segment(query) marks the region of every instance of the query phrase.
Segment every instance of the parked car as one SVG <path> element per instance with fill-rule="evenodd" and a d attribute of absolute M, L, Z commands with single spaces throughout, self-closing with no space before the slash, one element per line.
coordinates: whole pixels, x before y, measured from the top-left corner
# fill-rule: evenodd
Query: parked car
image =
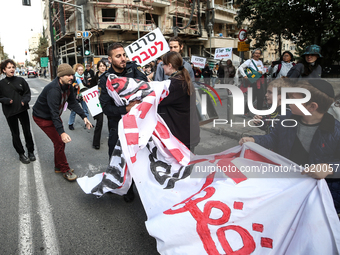
<path fill-rule="evenodd" d="M 32 76 L 35 78 L 39 75 L 38 74 L 37 72 L 33 70 L 29 70 L 27 73 L 27 78 L 31 78 L 29 77 Z"/>

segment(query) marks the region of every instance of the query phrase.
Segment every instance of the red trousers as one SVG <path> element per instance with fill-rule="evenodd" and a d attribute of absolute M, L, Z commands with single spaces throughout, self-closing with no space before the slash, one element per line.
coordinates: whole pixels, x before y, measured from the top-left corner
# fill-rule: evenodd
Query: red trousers
<path fill-rule="evenodd" d="M 53 123 L 52 120 L 48 120 L 33 116 L 33 118 L 36 123 L 46 134 L 51 140 L 53 142 L 54 146 L 54 156 L 55 168 L 59 168 L 61 172 L 66 172 L 71 169 L 70 168 L 65 154 L 65 144 L 62 140 Z"/>

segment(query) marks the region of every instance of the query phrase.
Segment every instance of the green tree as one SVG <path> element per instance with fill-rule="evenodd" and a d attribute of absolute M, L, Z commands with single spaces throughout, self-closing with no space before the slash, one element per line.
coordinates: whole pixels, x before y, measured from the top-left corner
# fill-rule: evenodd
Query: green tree
<path fill-rule="evenodd" d="M 308 45 L 315 44 L 322 46 L 322 54 L 324 57 L 323 65 L 328 65 L 335 61 L 340 61 L 340 55 L 338 52 L 340 48 L 340 36 L 339 32 L 340 20 L 340 0 L 275 0 L 271 1 L 261 0 L 235 0 L 239 8 L 236 19 L 240 26 L 245 20 L 250 22 L 248 30 L 251 37 L 256 40 L 255 47 L 266 47 L 265 42 L 275 40 L 280 43 L 279 47 L 280 53 L 282 48 L 280 41 L 281 37 L 295 42 L 301 51 Z"/>
<path fill-rule="evenodd" d="M 42 36 L 39 40 L 39 44 L 37 48 L 31 49 L 30 48 L 31 53 L 35 55 L 35 58 L 33 59 L 32 60 L 38 63 L 40 63 L 40 58 L 43 57 L 47 57 L 47 53 L 46 51 L 48 47 L 48 42 L 46 37 Z"/>

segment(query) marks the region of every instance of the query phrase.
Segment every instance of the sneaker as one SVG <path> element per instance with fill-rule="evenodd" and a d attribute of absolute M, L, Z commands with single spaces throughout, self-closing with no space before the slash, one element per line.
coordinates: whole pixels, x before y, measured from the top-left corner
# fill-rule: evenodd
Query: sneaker
<path fill-rule="evenodd" d="M 54 167 L 55 173 L 62 173 L 60 169 L 55 167 L 55 169 Z M 68 170 L 72 172 L 75 170 L 73 169 Z"/>
<path fill-rule="evenodd" d="M 69 130 L 74 130 L 73 124 L 72 124 L 70 125 L 69 126 Z"/>
<path fill-rule="evenodd" d="M 70 169 L 70 170 L 64 173 L 63 176 L 63 177 L 69 181 L 75 181 L 77 179 L 77 175 L 73 173 L 72 169 Z"/>
<path fill-rule="evenodd" d="M 28 152 L 28 157 L 31 162 L 36 160 L 36 158 L 33 152 Z"/>
<path fill-rule="evenodd" d="M 27 164 L 31 163 L 30 162 L 30 159 L 28 158 L 23 154 L 19 154 L 19 159 L 22 163 Z"/>

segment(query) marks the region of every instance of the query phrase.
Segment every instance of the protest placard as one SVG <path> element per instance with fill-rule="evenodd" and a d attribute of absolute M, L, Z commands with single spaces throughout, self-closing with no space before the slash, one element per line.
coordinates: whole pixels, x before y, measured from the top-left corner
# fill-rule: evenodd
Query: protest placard
<path fill-rule="evenodd" d="M 216 48 L 215 50 L 215 54 L 214 59 L 221 59 L 225 58 L 228 59 L 232 59 L 232 49 L 231 47 L 229 48 Z"/>
<path fill-rule="evenodd" d="M 83 100 L 85 101 L 92 116 L 95 116 L 101 113 L 102 112 L 102 108 L 99 101 L 99 97 L 98 86 L 94 86 L 94 87 L 83 92 L 82 91 Z"/>
<path fill-rule="evenodd" d="M 195 67 L 204 68 L 206 62 L 206 58 L 199 57 L 195 56 L 192 56 L 191 61 Z"/>
<path fill-rule="evenodd" d="M 170 49 L 168 44 L 162 33 L 159 28 L 158 28 L 147 34 L 133 43 L 125 47 L 125 51 L 129 59 L 133 61 L 136 61 L 138 65 L 143 66 L 147 64 L 168 52 Z"/>

